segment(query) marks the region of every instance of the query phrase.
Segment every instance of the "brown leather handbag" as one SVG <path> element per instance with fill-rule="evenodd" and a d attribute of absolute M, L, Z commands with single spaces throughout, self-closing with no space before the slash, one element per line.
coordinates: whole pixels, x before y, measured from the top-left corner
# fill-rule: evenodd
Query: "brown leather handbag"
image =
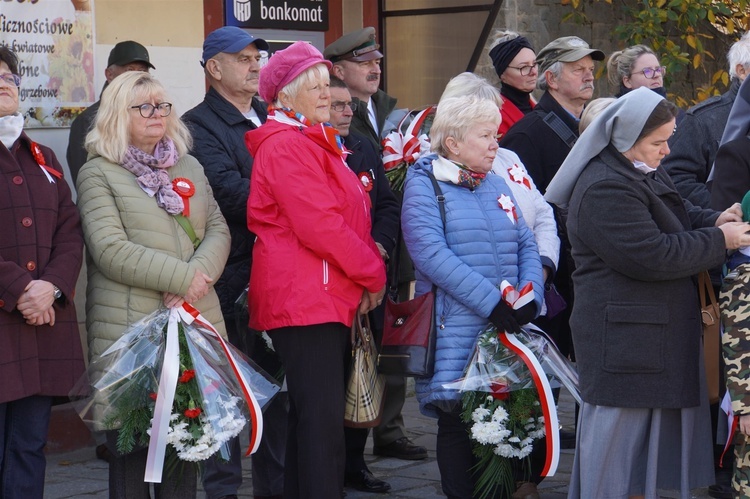
<path fill-rule="evenodd" d="M 704 271 L 699 274 L 699 292 L 703 330 L 704 358 L 709 403 L 714 404 L 719 402 L 721 372 L 720 374 L 720 311 L 710 279 L 708 272 Z"/>

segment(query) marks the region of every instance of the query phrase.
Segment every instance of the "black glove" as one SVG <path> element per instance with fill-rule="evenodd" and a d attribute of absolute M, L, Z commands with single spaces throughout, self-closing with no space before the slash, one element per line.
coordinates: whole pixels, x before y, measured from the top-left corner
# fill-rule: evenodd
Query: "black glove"
<path fill-rule="evenodd" d="M 527 324 L 536 318 L 537 309 L 536 305 L 533 301 L 512 312 L 518 324 L 523 325 Z"/>
<path fill-rule="evenodd" d="M 490 322 L 500 330 L 510 333 L 517 333 L 521 332 L 519 324 L 514 316 L 514 311 L 505 301 L 501 299 L 497 306 L 491 311 L 489 318 Z"/>

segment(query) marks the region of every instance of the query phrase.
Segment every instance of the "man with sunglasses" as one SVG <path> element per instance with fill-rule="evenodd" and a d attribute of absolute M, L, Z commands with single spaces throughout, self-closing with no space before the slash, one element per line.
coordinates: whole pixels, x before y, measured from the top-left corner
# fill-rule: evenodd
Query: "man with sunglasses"
<path fill-rule="evenodd" d="M 364 189 L 369 195 L 371 202 L 372 236 L 385 262 L 395 246 L 399 227 L 400 207 L 389 185 L 379 153 L 367 138 L 350 130 L 354 113 L 360 103 L 353 100 L 346 84 L 331 74 L 330 81 L 331 107 L 330 112 L 330 122 L 343 138 L 346 149 L 352 152 L 346 158 L 347 164 L 358 177 Z M 391 487 L 388 483 L 375 477 L 367 467 L 363 455 L 368 433 L 368 428 L 345 428 L 346 448 L 346 457 L 345 480 L 346 485 L 361 491 L 376 493 L 384 493 L 389 491 Z M 382 307 L 370 313 L 374 331 L 382 333 Z"/>
<path fill-rule="evenodd" d="M 190 130 L 194 140 L 191 153 L 201 163 L 231 234 L 231 250 L 225 269 L 215 287 L 218 294 L 230 342 L 258 361 L 254 347 L 257 336 L 255 332 L 238 323 L 235 302 L 247 286 L 249 281 L 254 235 L 247 228 L 247 205 L 253 159 L 244 143 L 245 133 L 262 125 L 266 121 L 267 107 L 257 97 L 262 51 L 268 52 L 269 46 L 265 40 L 253 36 L 241 28 L 226 26 L 211 32 L 204 41 L 201 65 L 210 86 L 203 101 L 181 117 Z M 265 410 L 264 434 L 258 451 L 251 457 L 254 498 L 280 498 L 283 492 L 283 473 L 286 427 L 286 392 L 278 395 Z M 208 499 L 234 499 L 242 482 L 242 466 L 239 438 L 231 441 L 231 455 L 228 463 L 212 458 L 204 466 L 203 483 Z M 261 365 L 267 371 L 272 372 L 266 365 Z"/>
<path fill-rule="evenodd" d="M 148 51 L 143 45 L 134 41 L 125 41 L 117 43 L 110 52 L 105 73 L 106 80 L 102 92 L 103 92 L 114 78 L 128 71 L 148 71 L 156 68 L 151 64 Z M 69 141 L 66 156 L 71 175 L 71 185 L 75 186 L 78 172 L 88 158 L 88 153 L 84 147 L 85 138 L 92 126 L 100 105 L 99 100 L 81 113 L 73 122 L 70 128 Z"/>

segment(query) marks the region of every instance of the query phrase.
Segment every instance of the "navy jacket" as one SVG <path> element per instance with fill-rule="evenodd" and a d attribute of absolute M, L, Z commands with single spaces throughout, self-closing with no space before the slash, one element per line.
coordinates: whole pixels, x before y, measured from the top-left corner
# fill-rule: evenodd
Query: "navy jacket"
<path fill-rule="evenodd" d="M 238 109 L 211 87 L 202 102 L 181 117 L 190 130 L 193 137 L 192 155 L 197 158 L 203 167 L 221 211 L 229 227 L 232 240 L 230 254 L 224 271 L 216 286 L 224 316 L 233 315 L 234 303 L 249 282 L 250 266 L 254 236 L 247 228 L 247 204 L 253 159 L 245 145 L 244 138 L 245 133 L 257 127 L 243 116 Z M 255 97 L 251 105 L 264 123 L 267 113 L 266 106 Z"/>

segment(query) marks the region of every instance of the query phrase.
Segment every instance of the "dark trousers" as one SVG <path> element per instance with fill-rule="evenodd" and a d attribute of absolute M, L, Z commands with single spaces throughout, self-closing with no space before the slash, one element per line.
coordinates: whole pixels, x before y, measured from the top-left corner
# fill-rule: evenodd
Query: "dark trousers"
<path fill-rule="evenodd" d="M 284 498 L 336 498 L 341 496 L 343 490 L 345 449 L 343 424 L 345 397 L 345 365 L 350 354 L 350 328 L 340 323 L 328 323 L 315 325 L 281 328 L 268 331 L 285 367 L 289 398 L 289 413 L 285 467 Z"/>
<path fill-rule="evenodd" d="M 150 484 L 144 481 L 148 449 L 140 448 L 128 454 L 120 454 L 116 448 L 117 431 L 106 431 L 107 445 L 112 455 L 109 466 L 109 499 L 150 499 Z M 179 461 L 178 466 L 171 470 L 165 465 L 161 484 L 154 484 L 154 498 L 159 499 L 195 499 L 197 495 L 197 468 L 195 464 L 187 461 Z"/>
<path fill-rule="evenodd" d="M 42 396 L 33 396 L 0 404 L 0 476 L 0 496 L 4 499 L 39 499 L 43 498 L 46 464 L 44 449 L 48 436 L 52 397 Z"/>

